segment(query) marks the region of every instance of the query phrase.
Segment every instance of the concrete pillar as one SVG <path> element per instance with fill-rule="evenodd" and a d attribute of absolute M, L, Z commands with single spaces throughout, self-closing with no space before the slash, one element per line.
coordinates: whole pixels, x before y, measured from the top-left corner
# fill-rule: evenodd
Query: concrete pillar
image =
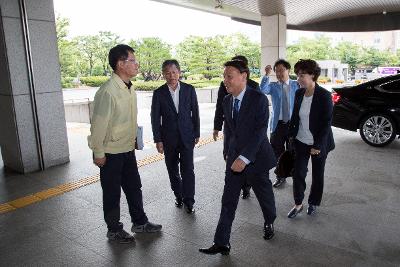
<path fill-rule="evenodd" d="M 267 64 L 273 66 L 274 62 L 281 58 L 286 59 L 286 16 L 277 14 L 272 16 L 261 16 L 261 21 L 261 73 L 264 74 L 264 69 Z M 275 73 L 271 73 L 271 79 L 276 80 Z"/>
<path fill-rule="evenodd" d="M 33 1 L 25 0 L 0 0 L 0 71 L 1 75 L 0 84 L 0 143 L 2 156 L 5 167 L 24 173 L 40 170 L 69 161 L 69 153 L 62 93 L 60 79 L 60 70 L 56 37 L 55 20 L 52 0 L 37 0 Z"/>

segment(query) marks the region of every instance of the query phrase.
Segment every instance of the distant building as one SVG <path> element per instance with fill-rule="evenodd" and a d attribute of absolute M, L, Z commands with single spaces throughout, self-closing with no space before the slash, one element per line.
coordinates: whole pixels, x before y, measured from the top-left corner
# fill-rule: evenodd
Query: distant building
<path fill-rule="evenodd" d="M 372 72 L 377 73 L 384 75 L 390 75 L 399 74 L 400 72 L 400 67 L 396 67 L 390 66 L 392 67 L 388 67 L 382 66 L 384 67 L 378 67 L 374 68 Z"/>
<path fill-rule="evenodd" d="M 293 31 L 289 31 L 288 38 L 288 45 L 292 45 L 298 42 L 300 37 L 315 38 L 321 35 L 331 38 L 331 45 L 335 46 L 339 43 L 344 41 L 349 42 L 360 45 L 364 47 L 373 47 L 379 50 L 389 50 L 394 54 L 400 47 L 400 30 L 394 31 L 372 32 L 331 32 L 311 32 L 297 31 L 291 30 Z"/>
<path fill-rule="evenodd" d="M 355 80 L 364 80 L 368 79 L 373 76 L 376 76 L 376 74 L 372 74 L 373 68 L 374 67 L 366 66 L 360 66 L 362 67 L 358 67 L 355 71 Z"/>
<path fill-rule="evenodd" d="M 333 82 L 340 80 L 346 81 L 349 78 L 348 73 L 348 64 L 341 63 L 339 60 L 317 60 L 317 62 L 321 68 L 321 74 L 320 76 L 328 77 Z"/>
<path fill-rule="evenodd" d="M 355 74 L 355 79 L 358 80 L 371 80 L 385 76 L 392 75 L 400 73 L 400 67 L 375 67 L 377 68 L 369 67 L 361 67 L 356 69 Z"/>

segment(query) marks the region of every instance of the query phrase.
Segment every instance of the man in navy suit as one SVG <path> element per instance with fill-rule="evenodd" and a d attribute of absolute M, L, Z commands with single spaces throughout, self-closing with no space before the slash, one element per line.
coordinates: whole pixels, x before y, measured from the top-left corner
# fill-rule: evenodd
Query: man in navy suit
<path fill-rule="evenodd" d="M 151 119 L 154 142 L 159 153 L 165 153 L 165 161 L 169 176 L 171 187 L 175 195 L 175 205 L 180 208 L 184 204 L 186 212 L 190 214 L 194 213 L 195 177 L 194 171 L 193 154 L 194 145 L 198 143 L 200 134 L 200 124 L 199 111 L 196 93 L 193 86 L 179 81 L 181 72 L 179 63 L 175 60 L 166 60 L 162 65 L 162 73 L 167 83 L 154 91 L 153 96 L 151 110 Z"/>
<path fill-rule="evenodd" d="M 214 141 L 216 141 L 218 137 L 219 131 L 223 130 L 222 129 L 224 118 L 223 111 L 223 107 L 222 105 L 224 97 L 229 94 L 227 90 L 223 81 L 222 81 L 219 88 L 214 119 L 214 124 L 213 137 Z M 245 183 L 242 188 L 242 198 L 247 200 L 250 196 L 250 192 L 251 186 L 248 185 L 248 183 Z M 247 85 L 253 89 L 256 90 L 260 90 L 260 87 L 258 83 L 248 77 L 247 81 Z M 248 67 L 248 60 L 245 56 L 241 55 L 237 55 L 231 58 L 231 60 L 238 60 L 243 61 Z M 224 158 L 227 156 L 223 154 Z"/>
<path fill-rule="evenodd" d="M 202 248 L 198 251 L 207 254 L 219 254 L 228 255 L 230 251 L 230 234 L 242 186 L 247 180 L 253 188 L 260 205 L 264 218 L 264 238 L 268 240 L 274 236 L 274 230 L 273 223 L 276 217 L 275 201 L 271 183 L 269 179 L 269 170 L 276 166 L 276 158 L 267 136 L 268 120 L 269 116 L 268 101 L 267 97 L 259 91 L 252 90 L 246 85 L 249 69 L 242 61 L 233 61 L 225 62 L 224 82 L 229 93 L 224 99 L 223 106 L 225 131 L 224 140 L 224 154 L 227 155 L 225 183 L 220 216 L 214 239 L 214 244 L 208 248 Z"/>

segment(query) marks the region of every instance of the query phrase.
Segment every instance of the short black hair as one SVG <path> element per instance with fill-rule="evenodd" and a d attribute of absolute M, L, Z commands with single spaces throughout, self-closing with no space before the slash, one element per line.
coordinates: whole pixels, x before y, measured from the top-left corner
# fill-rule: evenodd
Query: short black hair
<path fill-rule="evenodd" d="M 119 44 L 114 47 L 110 49 L 108 57 L 109 61 L 109 64 L 114 71 L 116 70 L 117 62 L 120 60 L 125 60 L 128 58 L 128 54 L 129 52 L 134 53 L 135 51 L 133 48 L 128 45 L 123 44 Z"/>
<path fill-rule="evenodd" d="M 237 55 L 231 58 L 233 59 L 230 60 L 238 60 L 243 61 L 247 66 L 248 64 L 248 60 L 245 56 L 241 55 Z"/>
<path fill-rule="evenodd" d="M 233 67 L 237 69 L 240 73 L 244 73 L 244 71 L 247 75 L 247 79 L 249 79 L 250 75 L 249 69 L 247 65 L 241 60 L 230 60 L 232 61 L 227 61 L 224 65 L 224 67 Z"/>
<path fill-rule="evenodd" d="M 274 64 L 273 69 L 275 73 L 275 70 L 278 65 L 282 65 L 283 66 L 288 70 L 292 69 L 291 68 L 291 66 L 289 62 L 283 59 L 278 59 Z"/>
<path fill-rule="evenodd" d="M 178 70 L 180 71 L 181 69 L 180 70 L 180 65 L 178 61 L 175 59 L 168 59 L 170 60 L 165 60 L 162 64 L 162 70 L 163 72 L 166 68 L 167 67 L 171 65 L 175 65 Z"/>
<path fill-rule="evenodd" d="M 308 74 L 310 75 L 314 75 L 313 80 L 314 82 L 317 81 L 321 73 L 321 69 L 316 61 L 315 61 L 311 59 L 305 59 L 307 60 L 300 59 L 294 66 L 294 73 L 295 71 L 296 75 L 299 75 L 299 72 L 303 72 Z"/>

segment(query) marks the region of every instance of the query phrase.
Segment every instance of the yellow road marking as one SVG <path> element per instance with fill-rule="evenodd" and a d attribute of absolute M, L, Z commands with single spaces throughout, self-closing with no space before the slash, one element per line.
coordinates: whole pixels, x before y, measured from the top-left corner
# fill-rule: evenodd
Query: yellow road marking
<path fill-rule="evenodd" d="M 99 181 L 100 179 L 99 173 L 79 180 L 67 183 L 48 189 L 16 199 L 12 201 L 0 204 L 0 214 L 6 213 L 32 204 L 37 202 L 43 200 L 74 190 L 79 188 Z M 138 168 L 160 161 L 164 159 L 164 155 L 159 153 L 152 155 L 148 156 L 143 159 L 137 161 Z M 197 148 L 205 145 L 215 141 L 211 138 L 213 137 L 200 139 L 200 140 L 196 146 Z M 221 140 L 224 138 L 221 136 L 216 140 Z M 152 143 L 149 141 L 144 142 L 147 144 Z"/>
<path fill-rule="evenodd" d="M 16 208 L 26 207 L 25 206 L 32 204 L 41 200 L 41 199 L 33 195 L 29 195 L 12 201 L 7 203 Z"/>
<path fill-rule="evenodd" d="M 3 204 L 1 204 L 0 207 L 0 214 L 3 213 L 4 213 L 15 210 L 16 208 L 7 203 Z"/>

